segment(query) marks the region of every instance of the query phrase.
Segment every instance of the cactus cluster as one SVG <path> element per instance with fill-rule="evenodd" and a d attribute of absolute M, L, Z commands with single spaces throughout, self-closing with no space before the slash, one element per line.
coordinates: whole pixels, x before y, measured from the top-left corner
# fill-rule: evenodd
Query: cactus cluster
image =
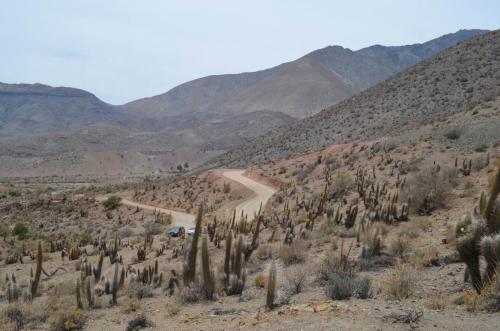
<path fill-rule="evenodd" d="M 475 290 L 480 293 L 483 286 L 491 281 L 497 269 L 500 258 L 500 208 L 495 204 L 500 193 L 500 165 L 493 180 L 491 190 L 488 197 L 482 192 L 479 201 L 479 221 L 474 225 L 468 216 L 464 221 L 459 223 L 455 232 L 459 238 L 457 242 L 457 250 L 462 261 L 466 263 L 466 269 L 464 279 L 470 279 Z M 484 275 L 481 275 L 480 266 L 480 256 L 483 256 L 487 264 Z"/>

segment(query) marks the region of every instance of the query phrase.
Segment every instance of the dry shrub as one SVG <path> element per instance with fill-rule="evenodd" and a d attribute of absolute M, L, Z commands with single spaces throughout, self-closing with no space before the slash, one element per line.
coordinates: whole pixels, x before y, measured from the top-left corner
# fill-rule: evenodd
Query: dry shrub
<path fill-rule="evenodd" d="M 257 258 L 263 261 L 270 259 L 272 259 L 273 255 L 273 253 L 272 246 L 268 244 L 264 244 L 258 246 L 256 253 Z"/>
<path fill-rule="evenodd" d="M 366 277 L 358 277 L 353 274 L 337 274 L 330 277 L 329 281 L 326 286 L 326 294 L 330 299 L 335 300 L 342 300 L 347 299 L 353 296 L 362 299 L 366 299 L 372 296 L 371 281 Z"/>
<path fill-rule="evenodd" d="M 186 286 L 182 287 L 179 291 L 176 292 L 176 297 L 178 302 L 182 304 L 195 303 L 201 302 L 204 297 L 204 289 L 197 287 L 199 286 L 193 285 L 192 287 L 190 286 Z"/>
<path fill-rule="evenodd" d="M 349 259 L 350 249 L 345 251 L 342 244 L 339 252 L 335 254 L 327 254 L 324 258 L 319 265 L 318 270 L 318 280 L 323 283 L 328 282 L 332 274 L 350 274 L 354 273 L 354 266 L 353 262 Z"/>
<path fill-rule="evenodd" d="M 427 246 L 416 251 L 413 258 L 414 260 L 412 264 L 416 266 L 427 266 L 431 265 L 431 261 L 437 257 L 438 255 L 438 250 L 436 246 Z"/>
<path fill-rule="evenodd" d="M 139 299 L 135 298 L 125 298 L 122 303 L 121 306 L 121 311 L 126 314 L 128 314 L 139 311 L 140 309 L 141 308 Z"/>
<path fill-rule="evenodd" d="M 353 179 L 349 173 L 345 171 L 341 171 L 333 178 L 332 183 L 328 192 L 328 199 L 332 200 L 333 199 L 337 200 L 342 198 L 343 196 L 347 194 L 352 190 L 354 183 Z"/>
<path fill-rule="evenodd" d="M 417 279 L 415 273 L 415 269 L 405 264 L 403 264 L 398 266 L 390 276 L 389 276 L 384 285 L 384 291 L 388 298 L 397 300 L 401 300 L 406 299 L 412 296 L 414 292 Z"/>
<path fill-rule="evenodd" d="M 447 303 L 446 299 L 442 297 L 435 297 L 425 304 L 425 307 L 432 310 L 436 310 L 440 311 L 446 309 Z"/>
<path fill-rule="evenodd" d="M 285 278 L 287 283 L 286 286 L 291 294 L 296 294 L 301 293 L 304 288 L 308 274 L 308 267 L 301 265 L 297 265 L 299 266 L 295 266 L 288 268 L 285 272 Z"/>
<path fill-rule="evenodd" d="M 306 247 L 302 241 L 297 241 L 289 245 L 283 245 L 280 249 L 280 258 L 284 264 L 284 265 L 288 266 L 294 264 L 303 263 L 305 259 L 305 255 Z"/>
<path fill-rule="evenodd" d="M 403 200 L 407 200 L 410 206 L 410 210 L 416 211 L 418 213 L 424 215 L 429 214 L 433 211 L 444 206 L 453 185 L 455 185 L 455 180 L 457 176 L 456 171 L 454 168 L 436 170 L 436 167 L 429 167 L 421 170 L 410 177 L 402 193 Z"/>
<path fill-rule="evenodd" d="M 391 254 L 405 260 L 408 256 L 409 251 L 411 242 L 409 238 L 405 236 L 398 236 L 398 237 L 394 239 L 391 243 L 389 247 L 389 250 Z"/>
<path fill-rule="evenodd" d="M 167 312 L 169 316 L 173 316 L 178 314 L 181 310 L 181 306 L 176 302 L 172 302 L 168 304 L 167 305 Z"/>
<path fill-rule="evenodd" d="M 264 288 L 266 283 L 266 279 L 265 275 L 261 274 L 260 274 L 256 276 L 255 281 L 255 286 L 258 288 Z"/>
<path fill-rule="evenodd" d="M 85 322 L 85 317 L 83 311 L 78 309 L 61 307 L 60 309 L 54 312 L 54 314 L 49 317 L 50 330 L 55 331 L 64 331 L 81 330 Z"/>

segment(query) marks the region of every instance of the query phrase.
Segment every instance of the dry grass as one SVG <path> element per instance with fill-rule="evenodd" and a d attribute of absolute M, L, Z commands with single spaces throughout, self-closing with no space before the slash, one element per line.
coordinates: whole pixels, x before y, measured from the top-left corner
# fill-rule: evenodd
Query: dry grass
<path fill-rule="evenodd" d="M 415 269 L 406 264 L 402 264 L 397 266 L 393 273 L 389 276 L 384 285 L 384 291 L 389 299 L 401 300 L 406 299 L 412 296 L 414 292 L 416 284 L 417 278 L 415 274 Z"/>
<path fill-rule="evenodd" d="M 303 263 L 305 259 L 305 251 L 306 251 L 304 243 L 300 240 L 289 245 L 284 245 L 280 248 L 280 252 L 279 254 L 280 258 L 284 264 L 284 265 L 288 266 L 294 264 Z"/>

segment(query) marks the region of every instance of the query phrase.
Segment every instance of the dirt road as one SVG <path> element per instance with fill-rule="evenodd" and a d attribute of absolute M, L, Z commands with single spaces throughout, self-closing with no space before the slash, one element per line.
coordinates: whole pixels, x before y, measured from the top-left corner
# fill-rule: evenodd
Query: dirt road
<path fill-rule="evenodd" d="M 244 215 L 248 215 L 248 219 L 252 219 L 258 212 L 261 205 L 264 206 L 272 195 L 276 192 L 276 190 L 264 184 L 258 182 L 243 175 L 244 170 L 221 170 L 222 175 L 227 178 L 235 181 L 240 183 L 248 188 L 254 192 L 254 196 L 244 201 L 236 206 L 236 212 L 237 220 L 239 220 L 243 211 Z"/>
<path fill-rule="evenodd" d="M 243 175 L 244 170 L 220 170 L 220 173 L 225 177 L 240 183 L 254 192 L 254 194 L 251 198 L 247 199 L 236 206 L 236 210 L 237 220 L 239 220 L 242 211 L 250 219 L 258 212 L 261 204 L 265 205 L 270 197 L 274 194 L 275 190 L 268 186 L 257 182 Z M 121 203 L 128 206 L 137 207 L 147 210 L 158 211 L 162 213 L 171 214 L 173 219 L 173 225 L 186 227 L 186 229 L 194 226 L 194 222 L 195 216 L 191 214 L 144 204 L 139 203 L 122 197 Z M 108 196 L 101 196 L 96 199 L 100 201 L 105 200 Z"/>

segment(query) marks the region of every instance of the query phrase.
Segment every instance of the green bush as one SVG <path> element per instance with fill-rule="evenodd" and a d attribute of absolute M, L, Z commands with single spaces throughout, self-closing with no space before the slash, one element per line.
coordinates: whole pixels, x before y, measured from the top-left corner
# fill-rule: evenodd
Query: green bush
<path fill-rule="evenodd" d="M 20 197 L 21 195 L 22 194 L 18 191 L 9 191 L 8 194 L 9 196 L 14 197 Z"/>
<path fill-rule="evenodd" d="M 18 237 L 18 239 L 22 240 L 27 239 L 29 235 L 29 231 L 27 227 L 22 223 L 17 223 L 14 227 L 12 231 L 12 235 Z"/>
<path fill-rule="evenodd" d="M 86 232 L 77 236 L 77 238 L 76 238 L 80 245 L 84 246 L 89 244 L 92 240 L 92 236 L 90 233 Z"/>
<path fill-rule="evenodd" d="M 120 206 L 122 198 L 118 196 L 116 196 L 112 195 L 114 196 L 110 196 L 105 200 L 103 202 L 103 206 L 107 209 L 109 210 L 117 208 L 119 206 Z"/>

